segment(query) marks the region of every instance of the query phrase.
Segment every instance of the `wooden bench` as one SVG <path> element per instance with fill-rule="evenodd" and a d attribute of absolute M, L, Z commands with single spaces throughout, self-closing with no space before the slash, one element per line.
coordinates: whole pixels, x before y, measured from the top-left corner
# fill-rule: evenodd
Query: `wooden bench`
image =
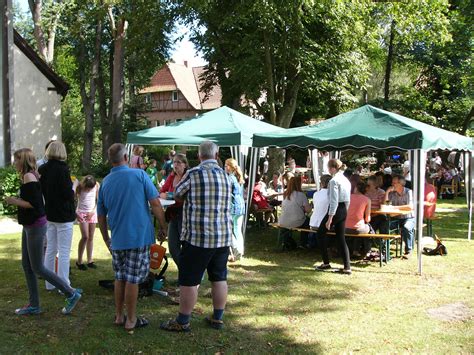
<path fill-rule="evenodd" d="M 401 241 L 401 234 L 377 234 L 349 233 L 345 233 L 346 237 L 379 239 L 380 266 L 384 265 L 382 255 L 384 243 L 385 243 L 386 252 L 385 255 L 385 264 L 390 260 L 390 244 L 391 240 Z M 304 228 L 289 228 L 283 227 L 276 223 L 270 224 L 272 227 L 280 229 L 286 229 L 290 231 L 304 232 L 311 233 L 316 233 L 318 229 L 316 228 L 312 229 Z M 335 236 L 335 231 L 328 231 L 327 234 L 329 236 Z M 396 255 L 398 258 L 398 242 L 396 245 Z M 402 250 L 400 245 L 400 255 Z"/>
<path fill-rule="evenodd" d="M 271 208 L 264 208 L 262 209 L 251 209 L 250 214 L 253 215 L 257 223 L 257 227 L 260 229 L 264 227 L 265 227 L 265 214 L 270 212 L 273 213 L 275 209 Z"/>

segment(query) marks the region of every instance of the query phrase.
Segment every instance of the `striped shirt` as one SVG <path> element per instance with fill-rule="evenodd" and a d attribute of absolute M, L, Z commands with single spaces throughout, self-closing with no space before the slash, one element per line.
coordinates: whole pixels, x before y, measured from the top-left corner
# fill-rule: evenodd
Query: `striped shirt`
<path fill-rule="evenodd" d="M 413 201 L 412 190 L 408 189 L 409 188 L 404 187 L 402 192 L 400 195 L 397 191 L 393 191 L 388 194 L 388 199 L 394 207 L 395 206 L 399 206 L 408 205 L 413 206 Z M 395 219 L 403 219 L 412 218 L 414 217 L 413 213 L 412 213 L 401 216 L 397 216 L 393 218 Z"/>
<path fill-rule="evenodd" d="M 231 246 L 232 226 L 232 221 L 230 212 L 231 202 L 231 194 L 232 186 L 230 181 L 223 169 L 219 167 L 216 160 L 203 160 L 200 165 L 187 171 L 175 189 L 175 196 L 179 199 L 184 199 L 181 239 L 195 246 L 205 248 L 216 248 Z"/>

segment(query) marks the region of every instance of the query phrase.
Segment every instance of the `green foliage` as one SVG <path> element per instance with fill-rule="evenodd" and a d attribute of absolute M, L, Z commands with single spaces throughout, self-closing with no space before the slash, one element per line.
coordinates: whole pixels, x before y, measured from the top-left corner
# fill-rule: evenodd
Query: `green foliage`
<path fill-rule="evenodd" d="M 93 175 L 96 179 L 103 178 L 110 172 L 111 167 L 109 163 L 105 162 L 102 161 L 102 157 L 100 153 L 99 154 L 100 150 L 96 150 L 96 152 L 92 155 L 91 164 L 91 171 L 89 172 L 85 172 L 85 175 L 89 174 Z"/>
<path fill-rule="evenodd" d="M 56 52 L 54 64 L 54 68 L 57 73 L 69 83 L 70 87 L 67 95 L 62 102 L 62 110 L 61 114 L 62 126 L 62 140 L 65 144 L 68 155 L 68 164 L 73 172 L 79 172 L 81 163 L 81 157 L 83 145 L 84 117 L 82 110 L 82 106 L 79 89 L 79 84 L 75 76 L 77 68 L 77 58 L 73 55 L 71 46 L 61 45 L 56 48 Z"/>
<path fill-rule="evenodd" d="M 18 196 L 19 191 L 20 187 L 20 181 L 17 171 L 11 166 L 7 166 L 9 167 L 0 168 L 0 214 L 12 214 L 16 213 L 17 207 L 10 205 L 4 203 L 3 201 L 6 197 L 11 196 Z"/>
<path fill-rule="evenodd" d="M 388 109 L 397 111 L 409 117 L 443 128 L 465 134 L 472 119 L 469 114 L 474 104 L 474 77 L 473 62 L 474 44 L 473 40 L 474 30 L 472 19 L 474 13 L 469 1 L 461 0 L 453 0 L 447 14 L 449 35 L 450 41 L 440 41 L 429 46 L 419 44 L 413 46 L 411 50 L 406 52 L 405 58 L 411 59 L 412 76 L 409 82 L 399 83 L 389 104 Z M 380 104 L 380 100 L 374 100 L 373 103 Z"/>
<path fill-rule="evenodd" d="M 363 49 L 374 40 L 367 32 L 364 23 L 368 8 L 366 4 L 353 4 L 349 2 L 329 1 L 322 2 L 304 1 L 205 1 L 182 1 L 184 16 L 193 28 L 193 40 L 209 62 L 206 78 L 210 85 L 219 80 L 223 90 L 223 104 L 232 105 L 242 95 L 263 115 L 272 123 L 285 127 L 290 125 L 301 88 L 311 101 L 302 109 L 308 112 L 313 111 L 335 112 L 351 106 L 357 101 L 354 89 L 363 87 L 368 77 L 368 63 Z M 324 108 L 318 103 L 323 101 Z"/>

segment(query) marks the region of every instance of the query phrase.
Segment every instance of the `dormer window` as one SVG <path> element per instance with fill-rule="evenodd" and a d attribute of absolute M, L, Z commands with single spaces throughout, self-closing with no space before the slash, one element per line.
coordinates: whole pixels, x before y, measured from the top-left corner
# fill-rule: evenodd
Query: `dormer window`
<path fill-rule="evenodd" d="M 178 91 L 176 90 L 174 91 L 172 91 L 172 101 L 174 102 L 178 101 Z"/>

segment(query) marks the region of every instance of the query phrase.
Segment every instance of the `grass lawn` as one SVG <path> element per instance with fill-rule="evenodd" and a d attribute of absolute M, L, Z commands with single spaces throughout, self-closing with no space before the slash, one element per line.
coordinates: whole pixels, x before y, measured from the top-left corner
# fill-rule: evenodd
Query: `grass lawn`
<path fill-rule="evenodd" d="M 271 353 L 275 352 L 294 353 L 304 352 L 315 353 L 474 353 L 473 318 L 462 321 L 442 321 L 430 317 L 426 310 L 447 304 L 459 302 L 474 310 L 474 242 L 466 241 L 467 211 L 449 211 L 449 209 L 465 208 L 464 199 L 459 199 L 438 205 L 447 211 L 439 213 L 433 229 L 444 241 L 449 251 L 448 257 L 423 257 L 423 276 L 418 276 L 416 258 L 407 261 L 396 259 L 381 269 L 376 261 L 369 264 L 359 262 L 353 264 L 353 275 L 349 276 L 313 271 L 313 265 L 322 261 L 319 253 L 312 251 L 298 251 L 286 253 L 275 252 L 277 230 L 256 231 L 251 229 L 246 239 L 247 255 L 243 261 L 229 267 L 229 298 L 225 316 L 226 328 L 220 332 L 206 327 L 203 320 L 211 310 L 211 299 L 204 296 L 210 286 L 206 280 L 201 287 L 199 301 L 192 319 L 192 332 L 188 334 L 171 334 L 158 330 L 159 322 L 175 316 L 178 308 L 159 295 L 139 300 L 139 313 L 150 319 L 150 326 L 128 335 L 122 328 L 113 326 L 114 304 L 112 292 L 98 287 L 97 280 L 113 277 L 110 258 L 97 230 L 95 255 L 99 270 L 80 271 L 73 267 L 71 278 L 73 285 L 84 289 L 84 297 L 71 316 L 63 316 L 59 313 L 64 299 L 57 294 L 41 290 L 42 314 L 38 316 L 20 317 L 14 315 L 12 310 L 27 303 L 27 291 L 20 260 L 20 235 L 0 235 L 0 312 L 3 320 L 0 324 L 0 353 L 22 352 L 75 353 L 121 352 L 168 353 Z M 75 226 L 72 259 L 74 264 L 80 232 Z M 178 277 L 172 260 L 166 277 L 172 282 Z"/>

